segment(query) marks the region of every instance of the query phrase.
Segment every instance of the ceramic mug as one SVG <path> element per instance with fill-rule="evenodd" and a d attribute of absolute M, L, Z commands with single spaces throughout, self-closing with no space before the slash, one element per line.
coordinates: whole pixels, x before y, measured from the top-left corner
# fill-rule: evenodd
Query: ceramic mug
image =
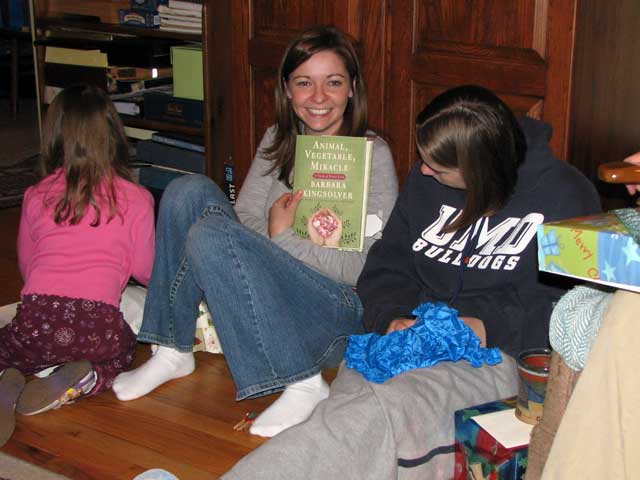
<path fill-rule="evenodd" d="M 551 350 L 542 348 L 523 350 L 518 356 L 517 361 L 519 387 L 515 414 L 521 421 L 534 425 L 538 423 L 542 417 L 545 396 L 551 358 Z"/>

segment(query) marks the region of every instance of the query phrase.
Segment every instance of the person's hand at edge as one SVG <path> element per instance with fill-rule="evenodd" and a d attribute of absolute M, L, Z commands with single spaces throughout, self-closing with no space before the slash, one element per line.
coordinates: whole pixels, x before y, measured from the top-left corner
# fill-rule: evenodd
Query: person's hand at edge
<path fill-rule="evenodd" d="M 459 318 L 466 323 L 465 324 L 471 328 L 475 334 L 479 337 L 482 347 L 486 347 L 486 330 L 483 321 L 477 318 L 473 317 L 467 317 L 463 316 Z"/>
<path fill-rule="evenodd" d="M 417 319 L 411 318 L 399 318 L 391 321 L 387 329 L 386 334 L 389 334 L 393 332 L 400 331 L 404 330 L 413 326 L 417 321 Z"/>
<path fill-rule="evenodd" d="M 638 152 L 624 159 L 625 162 L 631 163 L 635 165 L 640 165 L 640 152 Z M 634 195 L 640 192 L 640 184 L 625 184 L 626 187 L 630 195 Z M 640 204 L 640 197 L 638 200 L 638 204 Z"/>
<path fill-rule="evenodd" d="M 284 194 L 274 202 L 269 211 L 269 216 L 268 227 L 269 237 L 272 238 L 280 234 L 293 226 L 295 218 L 295 214 L 299 203 L 302 198 L 303 192 L 304 191 L 301 190 L 291 193 Z"/>

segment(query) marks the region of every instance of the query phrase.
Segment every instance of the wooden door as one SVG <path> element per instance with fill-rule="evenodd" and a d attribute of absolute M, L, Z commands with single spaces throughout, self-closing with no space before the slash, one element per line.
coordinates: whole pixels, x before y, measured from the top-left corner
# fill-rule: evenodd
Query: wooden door
<path fill-rule="evenodd" d="M 548 0 L 395 0 L 390 3 L 389 27 L 390 39 L 389 78 L 384 123 L 390 139 L 399 174 L 402 180 L 417 157 L 414 141 L 414 119 L 431 98 L 450 87 L 470 83 L 482 85 L 494 91 L 518 113 L 546 120 L 554 127 L 552 146 L 556 154 L 563 158 L 566 154 L 567 122 L 573 38 L 572 28 L 575 6 L 573 1 L 556 1 L 551 12 Z"/>
<path fill-rule="evenodd" d="M 288 41 L 297 33 L 314 24 L 329 23 L 337 25 L 355 38 L 368 88 L 370 125 L 390 143 L 401 182 L 417 157 L 414 141 L 414 118 L 429 100 L 445 89 L 462 84 L 475 83 L 492 89 L 518 113 L 546 120 L 553 128 L 552 148 L 558 157 L 573 164 L 595 181 L 597 165 L 606 161 L 620 160 L 640 148 L 640 123 L 637 119 L 640 94 L 640 57 L 636 54 L 640 39 L 637 23 L 640 13 L 640 3 L 636 0 L 618 0 L 615 9 L 596 0 L 402 0 L 238 0 L 231 3 L 232 41 L 232 155 L 236 170 L 236 183 L 241 185 L 260 138 L 273 118 L 273 90 L 278 63 Z"/>

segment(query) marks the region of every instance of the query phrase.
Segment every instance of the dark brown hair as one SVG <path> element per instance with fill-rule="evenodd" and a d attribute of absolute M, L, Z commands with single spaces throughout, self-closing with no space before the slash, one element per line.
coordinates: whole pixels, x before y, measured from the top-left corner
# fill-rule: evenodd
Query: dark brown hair
<path fill-rule="evenodd" d="M 284 54 L 278 72 L 278 81 L 275 88 L 275 136 L 272 145 L 264 149 L 265 158 L 275 163 L 271 171 L 279 169 L 279 179 L 291 188 L 289 177 L 292 170 L 295 151 L 295 140 L 297 135 L 302 133 L 301 123 L 297 117 L 286 95 L 286 85 L 292 72 L 316 53 L 330 51 L 340 57 L 349 75 L 353 93 L 344 113 L 343 131 L 339 134 L 349 136 L 364 136 L 367 130 L 367 107 L 366 88 L 361 73 L 361 68 L 352 41 L 349 36 L 334 26 L 317 26 L 307 30 L 291 41 Z"/>
<path fill-rule="evenodd" d="M 460 229 L 470 225 L 483 216 L 492 214 L 502 208 L 507 203 L 515 188 L 519 166 L 523 162 L 526 151 L 526 139 L 513 113 L 505 103 L 489 90 L 475 85 L 465 85 L 444 92 L 431 101 L 417 117 L 416 140 L 421 157 L 441 166 L 459 169 L 466 186 L 465 204 L 461 215 L 443 230 L 448 232 Z"/>
<path fill-rule="evenodd" d="M 40 173 L 44 176 L 53 173 L 57 168 L 61 167 L 66 179 L 66 187 L 64 193 L 58 198 L 48 200 L 55 203 L 53 216 L 57 225 L 68 221 L 72 225 L 79 223 L 87 212 L 88 207 L 93 206 L 96 216 L 90 225 L 95 226 L 100 225 L 101 213 L 97 197 L 103 198 L 108 206 L 107 222 L 119 214 L 113 177 L 119 176 L 130 181 L 131 177 L 127 167 L 128 159 L 128 143 L 121 120 L 110 99 L 101 89 L 88 85 L 80 84 L 66 88 L 57 95 L 48 108 L 44 124 L 43 145 L 40 163 Z"/>

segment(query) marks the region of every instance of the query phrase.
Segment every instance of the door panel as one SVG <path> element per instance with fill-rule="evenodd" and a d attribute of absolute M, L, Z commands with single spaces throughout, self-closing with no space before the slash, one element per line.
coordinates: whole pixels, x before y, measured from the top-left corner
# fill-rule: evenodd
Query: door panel
<path fill-rule="evenodd" d="M 386 105 L 385 126 L 393 143 L 392 147 L 401 181 L 417 158 L 414 142 L 414 118 L 435 95 L 454 86 L 473 83 L 492 89 L 518 113 L 544 119 L 548 92 L 549 60 L 546 47 L 549 36 L 548 0 L 479 0 L 471 1 L 449 0 L 397 0 L 391 2 L 390 25 L 390 50 L 394 52 L 389 65 L 389 86 Z"/>
<path fill-rule="evenodd" d="M 300 0 L 245 0 L 232 3 L 234 67 L 233 104 L 234 108 L 233 151 L 238 184 L 244 178 L 258 141 L 273 119 L 273 90 L 277 68 L 286 44 L 298 32 L 316 23 L 334 23 L 355 38 L 369 94 L 369 124 L 389 141 L 402 182 L 417 156 L 413 138 L 415 116 L 437 92 L 462 84 L 475 83 L 492 89 L 518 112 L 544 119 L 554 127 L 552 146 L 558 156 L 566 159 L 572 57 L 574 37 L 575 0 L 561 0 L 549 5 L 550 0 L 322 0 L 311 2 Z"/>

